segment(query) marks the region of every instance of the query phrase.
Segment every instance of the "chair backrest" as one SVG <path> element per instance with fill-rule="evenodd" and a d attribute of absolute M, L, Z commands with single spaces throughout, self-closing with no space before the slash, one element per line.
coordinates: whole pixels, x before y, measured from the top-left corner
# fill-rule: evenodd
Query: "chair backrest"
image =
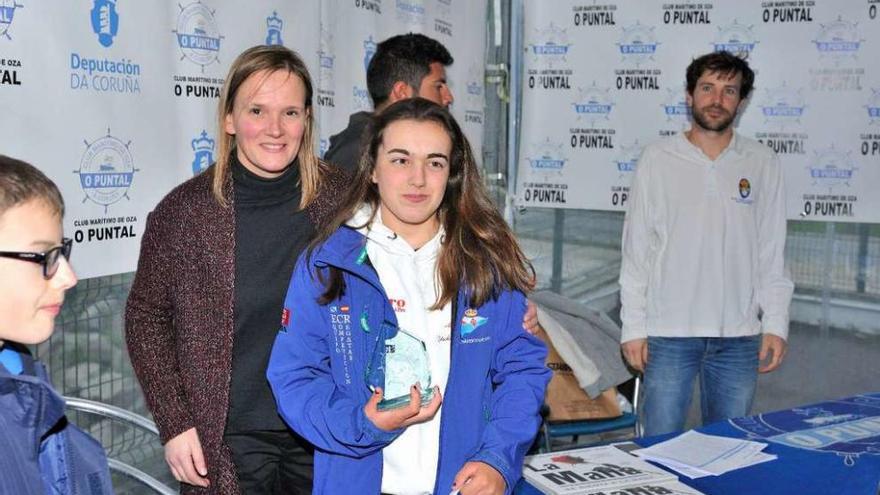
<path fill-rule="evenodd" d="M 604 433 L 632 428 L 633 437 L 640 437 L 643 433 L 643 428 L 639 419 L 639 412 L 641 385 L 641 378 L 638 374 L 635 378 L 633 400 L 633 411 L 625 413 L 618 417 L 603 419 L 598 419 L 557 423 L 551 423 L 545 419 L 542 423 L 540 431 L 541 439 L 541 449 L 545 452 L 552 452 L 552 438 L 571 436 L 575 444 L 578 436 L 596 435 Z"/>

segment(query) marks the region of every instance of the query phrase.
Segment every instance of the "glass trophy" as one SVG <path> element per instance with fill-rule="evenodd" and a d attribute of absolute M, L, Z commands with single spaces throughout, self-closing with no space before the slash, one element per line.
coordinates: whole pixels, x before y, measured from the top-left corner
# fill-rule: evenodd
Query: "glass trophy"
<path fill-rule="evenodd" d="M 376 407 L 380 410 L 388 410 L 407 405 L 410 400 L 411 387 L 416 383 L 420 384 L 421 405 L 425 405 L 433 399 L 434 390 L 431 383 L 430 365 L 425 343 L 406 331 L 386 324 L 382 326 L 382 334 L 378 340 L 367 368 L 367 383 L 372 391 L 377 387 L 383 388 L 383 398 Z"/>

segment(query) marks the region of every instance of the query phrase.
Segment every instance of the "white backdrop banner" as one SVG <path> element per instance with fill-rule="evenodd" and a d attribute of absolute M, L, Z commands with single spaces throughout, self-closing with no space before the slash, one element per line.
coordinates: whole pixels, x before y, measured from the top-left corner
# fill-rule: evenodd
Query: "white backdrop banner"
<path fill-rule="evenodd" d="M 134 271 L 147 214 L 169 190 L 213 162 L 217 134 L 215 112 L 224 77 L 232 60 L 243 50 L 256 44 L 283 44 L 297 51 L 308 65 L 316 87 L 315 106 L 317 112 L 321 153 L 326 150 L 330 136 L 345 128 L 350 112 L 372 109 L 365 82 L 365 66 L 379 41 L 397 33 L 422 32 L 447 45 L 456 61 L 448 71 L 456 102 L 452 108 L 477 150 L 482 140 L 485 3 L 444 0 L 190 0 L 157 2 L 94 0 L 55 2 L 28 0 L 0 0 L 0 152 L 32 163 L 44 170 L 59 186 L 66 200 L 65 234 L 75 240 L 73 262 L 80 279 Z"/>
<path fill-rule="evenodd" d="M 770 147 L 779 155 L 786 178 L 787 216 L 793 219 L 854 222 L 880 222 L 880 87 L 880 0 L 759 0 L 692 2 L 665 2 L 658 0 L 525 1 L 523 107 L 516 201 L 520 205 L 624 211 L 636 162 L 645 144 L 688 129 L 690 112 L 685 102 L 685 69 L 693 58 L 712 51 L 724 50 L 746 54 L 756 74 L 755 88 L 739 120 L 737 131 Z"/>

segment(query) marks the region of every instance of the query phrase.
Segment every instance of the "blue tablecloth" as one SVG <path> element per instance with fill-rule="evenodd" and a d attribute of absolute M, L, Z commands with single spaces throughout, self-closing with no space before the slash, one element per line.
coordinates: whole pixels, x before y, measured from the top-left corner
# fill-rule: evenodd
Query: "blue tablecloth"
<path fill-rule="evenodd" d="M 691 479 L 679 475 L 682 482 L 709 495 L 771 494 L 776 495 L 880 495 L 880 393 L 866 394 L 712 424 L 698 429 L 703 433 L 768 442 L 768 447 L 764 451 L 778 456 L 777 460 L 726 473 L 720 476 Z M 524 481 L 517 486 L 517 495 L 539 495 L 539 491 Z M 637 439 L 636 443 L 646 447 L 667 439 L 670 435 Z"/>

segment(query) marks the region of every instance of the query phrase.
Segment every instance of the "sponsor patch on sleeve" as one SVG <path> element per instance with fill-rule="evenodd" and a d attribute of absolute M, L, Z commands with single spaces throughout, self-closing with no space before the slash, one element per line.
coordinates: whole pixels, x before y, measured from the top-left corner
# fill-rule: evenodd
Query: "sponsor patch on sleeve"
<path fill-rule="evenodd" d="M 286 328 L 288 325 L 290 321 L 290 315 L 291 313 L 289 309 L 285 307 L 282 311 L 281 321 L 281 325 Z"/>

